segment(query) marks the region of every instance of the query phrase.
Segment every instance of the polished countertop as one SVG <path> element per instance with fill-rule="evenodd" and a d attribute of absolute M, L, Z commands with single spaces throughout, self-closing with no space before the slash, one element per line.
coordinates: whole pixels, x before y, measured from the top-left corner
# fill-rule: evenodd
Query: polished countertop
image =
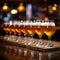
<path fill-rule="evenodd" d="M 15 45 L 21 47 L 29 48 L 30 49 L 37 50 L 43 52 L 49 52 L 56 51 L 60 51 L 60 42 L 56 41 L 42 40 L 44 39 L 39 40 L 41 39 L 36 39 L 28 37 L 20 37 L 12 35 L 8 36 L 0 36 L 0 42 L 3 42 L 7 44 Z M 49 43 L 49 44 L 48 45 L 48 43 Z"/>

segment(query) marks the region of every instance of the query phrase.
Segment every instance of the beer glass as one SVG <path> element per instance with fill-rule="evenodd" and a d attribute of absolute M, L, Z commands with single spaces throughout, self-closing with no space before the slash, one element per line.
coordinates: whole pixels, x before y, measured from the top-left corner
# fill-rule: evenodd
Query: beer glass
<path fill-rule="evenodd" d="M 43 33 L 44 35 L 44 31 L 43 26 L 38 26 L 40 27 L 37 27 L 35 31 L 38 35 L 41 40 Z"/>
<path fill-rule="evenodd" d="M 45 28 L 44 32 L 48 37 L 49 41 L 50 40 L 48 44 L 49 46 L 52 45 L 51 40 L 52 34 L 53 36 L 56 30 L 55 27 L 55 23 L 53 22 L 48 22 L 47 26 Z"/>
<path fill-rule="evenodd" d="M 29 23 L 29 27 L 28 25 L 27 32 L 31 35 L 32 39 L 35 33 L 35 26 L 34 26 L 32 21 L 30 22 Z"/>
<path fill-rule="evenodd" d="M 8 36 L 8 26 L 9 26 L 8 22 L 5 22 L 3 25 L 3 29 L 6 33 Z"/>

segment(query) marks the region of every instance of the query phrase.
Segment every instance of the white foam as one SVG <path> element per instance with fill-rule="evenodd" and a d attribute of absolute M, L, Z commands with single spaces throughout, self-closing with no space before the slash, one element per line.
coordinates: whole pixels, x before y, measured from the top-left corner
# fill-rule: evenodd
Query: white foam
<path fill-rule="evenodd" d="M 5 23 L 3 23 L 7 25 L 9 23 L 10 25 L 14 24 L 12 25 L 20 25 L 18 26 L 22 25 L 26 26 L 24 25 L 36 26 L 55 26 L 55 23 L 53 22 L 43 22 L 45 21 L 42 22 L 38 21 L 34 22 L 30 21 L 13 21 L 15 22 L 10 21 L 10 22 Z"/>

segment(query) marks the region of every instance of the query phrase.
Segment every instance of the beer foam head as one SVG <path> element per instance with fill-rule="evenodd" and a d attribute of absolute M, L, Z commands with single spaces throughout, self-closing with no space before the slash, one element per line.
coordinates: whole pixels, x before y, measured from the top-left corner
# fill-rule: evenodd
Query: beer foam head
<path fill-rule="evenodd" d="M 40 26 L 48 26 L 50 24 L 47 22 L 42 22 L 41 21 Z"/>
<path fill-rule="evenodd" d="M 55 26 L 55 23 L 53 22 L 43 22 L 42 21 L 41 26 Z"/>
<path fill-rule="evenodd" d="M 54 22 L 50 22 L 49 25 L 50 26 L 55 26 L 55 23 Z"/>
<path fill-rule="evenodd" d="M 37 22 L 27 21 L 13 21 L 15 22 L 10 21 L 9 24 L 12 25 L 10 24 L 17 25 L 28 25 L 39 26 L 55 26 L 55 23 L 53 22 L 42 22 L 38 21 L 40 22 L 35 21 Z"/>

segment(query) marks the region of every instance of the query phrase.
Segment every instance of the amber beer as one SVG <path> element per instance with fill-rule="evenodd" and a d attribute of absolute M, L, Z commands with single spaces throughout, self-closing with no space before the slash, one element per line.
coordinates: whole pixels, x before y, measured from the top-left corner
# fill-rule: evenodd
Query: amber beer
<path fill-rule="evenodd" d="M 27 28 L 27 32 L 33 37 L 33 36 L 35 32 L 35 26 L 30 26 Z"/>
<path fill-rule="evenodd" d="M 4 31 L 6 31 L 6 33 L 10 32 L 10 29 L 8 24 L 5 25 L 5 23 L 3 27 Z"/>
<path fill-rule="evenodd" d="M 43 26 L 39 26 L 38 28 L 38 25 L 35 31 L 38 35 L 40 38 L 41 38 L 44 33 L 44 27 Z"/>
<path fill-rule="evenodd" d="M 7 32 L 7 27 L 8 25 L 7 24 L 3 24 L 3 30 Z"/>
<path fill-rule="evenodd" d="M 55 23 L 53 22 L 49 22 L 47 26 L 46 24 L 46 30 L 45 28 L 44 33 L 49 37 L 47 38 L 51 39 L 51 37 L 55 32 L 56 31 L 55 27 Z"/>
<path fill-rule="evenodd" d="M 21 26 L 20 31 L 21 29 L 21 32 L 25 35 L 27 35 L 27 27 L 25 26 Z"/>
<path fill-rule="evenodd" d="M 9 28 L 10 31 L 9 32 L 11 35 L 13 31 L 14 34 L 15 33 L 15 29 L 14 25 L 10 25 Z"/>
<path fill-rule="evenodd" d="M 55 26 L 49 26 L 45 28 L 44 33 L 49 37 L 51 37 L 55 32 Z"/>
<path fill-rule="evenodd" d="M 15 27 L 15 32 L 19 34 L 17 35 L 21 35 L 21 32 L 20 27 L 21 26 L 17 25 Z"/>

